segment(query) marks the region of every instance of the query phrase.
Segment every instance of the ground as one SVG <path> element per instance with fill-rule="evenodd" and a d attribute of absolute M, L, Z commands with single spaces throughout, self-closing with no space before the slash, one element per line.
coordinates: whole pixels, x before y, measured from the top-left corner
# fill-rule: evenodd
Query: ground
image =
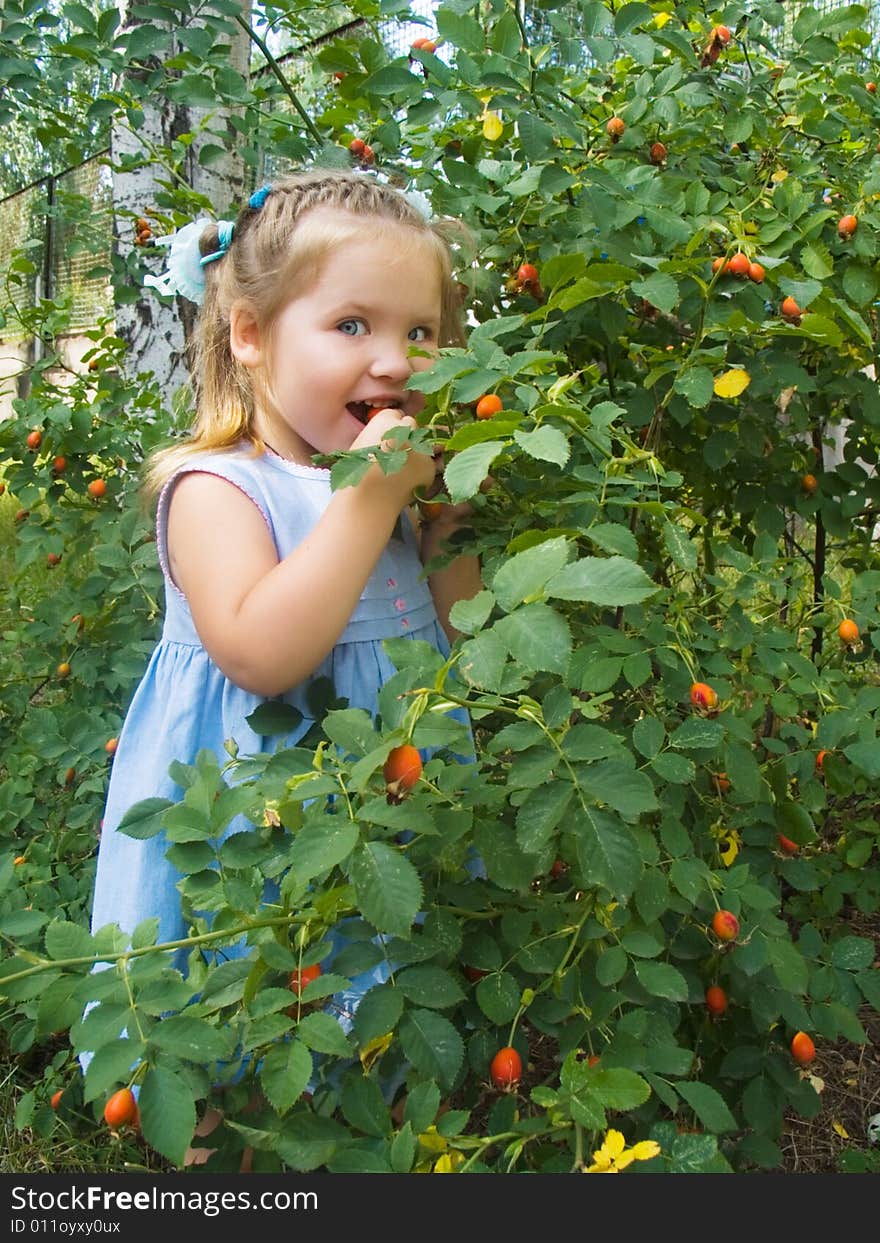
<path fill-rule="evenodd" d="M 867 1163 L 867 1170 L 880 1172 L 880 1147 L 872 1146 L 866 1138 L 866 1125 L 871 1116 L 880 1112 L 880 1014 L 865 1004 L 858 1016 L 868 1036 L 868 1043 L 862 1046 L 841 1039 L 832 1045 L 822 1042 L 818 1043 L 816 1060 L 810 1069 L 823 1085 L 821 1093 L 823 1108 L 815 1118 L 805 1119 L 795 1116 L 789 1117 L 781 1146 L 783 1151 L 785 1172 L 823 1174 L 841 1172 L 841 1159 L 859 1173 Z M 852 935 L 872 938 L 877 949 L 874 966 L 880 970 L 880 917 L 851 914 L 848 922 Z"/>

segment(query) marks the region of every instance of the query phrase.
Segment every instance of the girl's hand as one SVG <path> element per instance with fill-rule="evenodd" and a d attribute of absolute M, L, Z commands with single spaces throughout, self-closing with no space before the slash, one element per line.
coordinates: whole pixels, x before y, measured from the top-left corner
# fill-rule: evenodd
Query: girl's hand
<path fill-rule="evenodd" d="M 401 508 L 408 503 L 413 490 L 427 488 L 434 483 L 438 468 L 438 455 L 430 455 L 406 448 L 407 461 L 399 471 L 386 475 L 377 467 L 371 469 L 363 482 L 370 481 L 370 487 L 381 481 L 390 489 L 399 494 Z M 396 408 L 388 407 L 373 415 L 352 444 L 351 449 L 359 449 L 377 445 L 387 450 L 392 450 L 397 446 L 387 438 L 387 432 L 393 428 L 400 427 L 416 429 L 416 420 L 408 415 L 404 415 Z"/>

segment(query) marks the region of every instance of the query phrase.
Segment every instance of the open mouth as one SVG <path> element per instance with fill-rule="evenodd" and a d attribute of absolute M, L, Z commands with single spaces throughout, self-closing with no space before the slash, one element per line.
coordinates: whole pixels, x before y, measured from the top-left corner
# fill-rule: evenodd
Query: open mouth
<path fill-rule="evenodd" d="M 373 416 L 381 410 L 388 408 L 400 408 L 400 402 L 395 400 L 378 402 L 356 401 L 347 403 L 347 409 L 361 424 L 366 425 Z"/>

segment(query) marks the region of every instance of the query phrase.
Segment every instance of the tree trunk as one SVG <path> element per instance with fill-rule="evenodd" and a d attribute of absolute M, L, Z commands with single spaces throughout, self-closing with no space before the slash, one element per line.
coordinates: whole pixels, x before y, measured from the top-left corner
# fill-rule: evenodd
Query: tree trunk
<path fill-rule="evenodd" d="M 177 177 L 211 203 L 216 218 L 234 217 L 243 197 L 246 175 L 244 159 L 236 153 L 234 142 L 223 144 L 222 132 L 229 129 L 230 109 L 219 106 L 208 109 L 174 102 L 148 84 L 162 63 L 154 57 L 129 70 L 119 85 L 122 92 L 133 95 L 142 114 L 133 125 L 123 110 L 114 121 L 111 136 L 114 218 L 114 254 L 117 283 L 139 291 L 137 298 L 116 297 L 116 333 L 128 345 L 126 371 L 132 377 L 151 371 L 159 385 L 164 405 L 170 409 L 188 387 L 187 344 L 192 331 L 196 309 L 190 301 L 177 296 L 173 304 L 161 300 L 153 291 L 142 288 L 143 276 L 163 271 L 168 251 L 151 252 L 135 245 L 135 221 L 162 200 L 166 183 Z M 229 65 L 247 78 L 251 44 L 246 31 L 238 27 L 230 39 Z M 225 157 L 205 168 L 199 162 L 199 153 L 207 143 L 227 146 Z M 181 163 L 171 172 L 171 147 L 184 135 L 195 135 Z M 123 22 L 126 30 L 142 22 L 127 11 Z M 241 0 L 241 15 L 247 22 L 250 18 L 251 0 Z M 179 50 L 174 34 L 169 32 L 168 57 Z"/>

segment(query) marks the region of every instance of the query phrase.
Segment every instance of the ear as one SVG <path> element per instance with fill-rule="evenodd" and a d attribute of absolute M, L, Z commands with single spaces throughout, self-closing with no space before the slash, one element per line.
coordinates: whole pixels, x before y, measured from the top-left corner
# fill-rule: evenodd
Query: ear
<path fill-rule="evenodd" d="M 230 349 L 233 357 L 245 367 L 252 368 L 259 366 L 263 360 L 264 347 L 258 322 L 255 314 L 248 304 L 243 302 L 235 302 L 230 310 Z"/>

